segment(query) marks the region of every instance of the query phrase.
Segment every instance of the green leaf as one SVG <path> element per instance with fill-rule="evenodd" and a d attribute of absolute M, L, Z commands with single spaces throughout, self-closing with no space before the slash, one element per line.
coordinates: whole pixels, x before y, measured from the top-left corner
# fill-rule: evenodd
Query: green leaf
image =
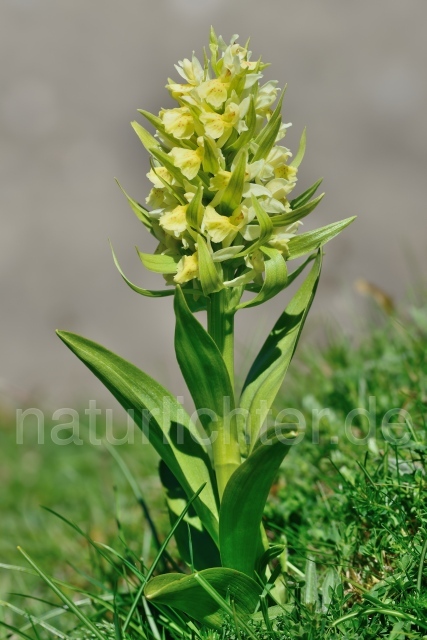
<path fill-rule="evenodd" d="M 310 556 L 306 559 L 305 574 L 304 601 L 306 605 L 317 605 L 318 601 L 318 589 L 316 564 L 312 556 Z"/>
<path fill-rule="evenodd" d="M 159 149 L 159 144 L 157 140 L 141 125 L 138 122 L 134 121 L 131 124 L 131 125 L 138 136 L 143 145 L 147 151 L 151 153 L 153 149 Z"/>
<path fill-rule="evenodd" d="M 346 227 L 354 221 L 357 218 L 354 216 L 331 224 L 316 230 L 304 233 L 290 239 L 288 244 L 289 252 L 289 260 L 295 259 L 318 249 L 336 236 Z"/>
<path fill-rule="evenodd" d="M 249 372 L 245 382 L 240 400 L 240 407 L 247 410 L 250 416 L 249 433 L 252 446 L 282 384 L 296 347 L 307 315 L 313 300 L 319 279 L 321 267 L 321 256 L 319 252 L 312 268 L 306 279 L 276 323 L 256 358 Z"/>
<path fill-rule="evenodd" d="M 203 186 L 199 185 L 197 189 L 196 193 L 188 206 L 186 214 L 186 219 L 188 224 L 195 230 L 200 231 L 200 227 L 202 222 L 203 217 L 204 209 L 202 205 L 203 191 Z"/>
<path fill-rule="evenodd" d="M 223 215 L 231 215 L 233 212 L 241 203 L 245 180 L 247 161 L 247 152 L 242 150 L 230 178 L 230 180 L 224 191 L 221 201 L 218 207 L 218 211 Z"/>
<path fill-rule="evenodd" d="M 271 236 L 273 231 L 273 220 L 265 211 L 256 197 L 253 194 L 251 197 L 252 203 L 260 228 L 260 236 L 254 243 L 246 247 L 245 249 L 233 257 L 237 258 L 242 257 L 247 255 L 266 243 L 267 243 Z"/>
<path fill-rule="evenodd" d="M 175 341 L 175 350 L 178 363 L 197 410 L 206 409 L 214 413 L 216 419 L 221 419 L 225 416 L 224 398 L 229 398 L 230 404 L 226 411 L 234 409 L 234 394 L 233 389 L 225 362 L 214 340 L 190 311 L 188 307 L 180 287 L 177 285 L 174 302 L 174 307 L 176 318 Z M 211 418 L 207 415 L 200 415 L 200 420 L 209 434 L 211 431 Z"/>
<path fill-rule="evenodd" d="M 255 142 L 258 148 L 252 160 L 252 162 L 265 158 L 271 150 L 276 140 L 281 124 L 281 111 L 286 87 L 282 92 L 277 105 L 266 126 L 260 132 L 255 140 Z"/>
<path fill-rule="evenodd" d="M 272 220 L 274 227 L 279 227 L 292 224 L 297 221 L 302 219 L 311 213 L 317 206 L 323 198 L 325 194 L 323 193 L 310 202 L 309 202 L 295 209 L 288 213 L 283 214 L 273 217 Z"/>
<path fill-rule="evenodd" d="M 147 229 L 151 231 L 153 226 L 151 220 L 149 216 L 149 212 L 137 202 L 130 197 L 116 178 L 116 183 L 117 183 L 122 192 L 125 196 L 132 210 L 136 216 L 144 225 Z"/>
<path fill-rule="evenodd" d="M 306 128 L 304 128 L 300 140 L 298 151 L 295 157 L 291 163 L 290 162 L 290 166 L 297 167 L 299 167 L 304 157 L 306 148 Z"/>
<path fill-rule="evenodd" d="M 138 255 L 143 265 L 149 270 L 157 273 L 166 274 L 175 274 L 177 271 L 177 265 L 180 259 L 180 256 L 173 256 L 161 254 L 156 254 L 142 253 L 137 249 Z"/>
<path fill-rule="evenodd" d="M 174 303 L 174 308 L 176 317 L 175 346 L 177 360 L 196 407 L 200 413 L 199 418 L 206 431 L 212 438 L 212 447 L 219 494 L 221 495 L 227 480 L 234 471 L 240 462 L 240 453 L 238 445 L 236 418 L 230 415 L 235 406 L 233 388 L 225 362 L 214 340 L 189 310 L 181 290 L 177 286 Z"/>
<path fill-rule="evenodd" d="M 255 132 L 257 119 L 254 101 L 251 95 L 250 103 L 246 119 L 247 130 L 241 133 L 235 141 L 229 146 L 225 145 L 224 150 L 226 153 L 231 155 L 231 157 L 252 141 Z"/>
<path fill-rule="evenodd" d="M 114 262 L 119 272 L 123 279 L 130 288 L 134 291 L 141 295 L 148 297 L 166 297 L 174 294 L 174 289 L 150 290 L 144 289 L 132 283 L 125 275 L 121 268 L 114 251 L 110 243 L 111 248 Z"/>
<path fill-rule="evenodd" d="M 213 139 L 205 135 L 204 140 L 203 170 L 207 173 L 210 173 L 215 175 L 218 171 L 220 167 L 218 149 Z"/>
<path fill-rule="evenodd" d="M 224 287 L 221 275 L 220 264 L 214 262 L 211 254 L 202 235 L 198 234 L 197 239 L 197 245 L 199 265 L 199 277 L 204 295 L 206 296 L 212 293 L 219 291 Z"/>
<path fill-rule="evenodd" d="M 290 203 L 291 209 L 295 209 L 307 203 L 315 193 L 322 182 L 324 180 L 321 178 L 309 188 L 299 196 L 292 200 Z"/>
<path fill-rule="evenodd" d="M 206 450 L 195 439 L 194 427 L 183 408 L 171 394 L 158 383 L 135 366 L 96 343 L 75 334 L 59 331 L 58 335 L 61 339 L 110 391 L 141 429 L 155 449 L 171 470 L 190 498 L 206 482 L 206 486 L 194 505 L 201 520 L 213 539 L 217 540 L 217 506 L 213 489 L 211 465 Z"/>
<path fill-rule="evenodd" d="M 286 263 L 281 252 L 276 249 L 262 246 L 260 249 L 268 258 L 265 262 L 265 272 L 264 281 L 260 291 L 255 297 L 250 300 L 241 303 L 237 306 L 237 310 L 256 306 L 272 298 L 285 288 L 287 283 L 287 268 Z"/>
<path fill-rule="evenodd" d="M 186 516 L 175 529 L 174 535 L 181 558 L 194 570 L 200 570 L 213 567 L 220 566 L 220 555 L 217 547 L 203 526 L 194 509 L 190 508 Z M 164 462 L 160 461 L 159 473 L 162 484 L 166 492 L 166 497 L 171 526 L 174 526 L 182 513 L 187 503 L 187 496 L 171 471 Z"/>
<path fill-rule="evenodd" d="M 224 622 L 220 604 L 209 594 L 197 580 L 195 576 L 200 575 L 224 600 L 231 599 L 239 616 L 246 617 L 253 613 L 258 603 L 261 590 L 255 581 L 246 575 L 230 569 L 222 568 L 213 568 L 204 570 L 192 575 L 175 574 L 171 573 L 155 577 L 148 584 L 145 589 L 145 595 L 148 601 L 155 603 L 164 604 L 185 612 L 191 617 L 214 628 L 220 629 Z"/>
<path fill-rule="evenodd" d="M 261 544 L 260 529 L 264 509 L 271 486 L 276 476 L 282 461 L 292 445 L 293 437 L 289 435 L 285 438 L 274 428 L 266 433 L 262 439 L 257 441 L 249 457 L 243 462 L 230 479 L 226 487 L 221 504 L 219 525 L 220 539 L 220 551 L 223 566 L 235 569 L 252 577 L 258 560 L 262 557 L 264 551 Z"/>
<path fill-rule="evenodd" d="M 333 594 L 341 583 L 340 577 L 337 571 L 334 567 L 330 567 L 326 572 L 323 579 L 322 588 L 322 605 L 328 608 L 331 603 Z"/>

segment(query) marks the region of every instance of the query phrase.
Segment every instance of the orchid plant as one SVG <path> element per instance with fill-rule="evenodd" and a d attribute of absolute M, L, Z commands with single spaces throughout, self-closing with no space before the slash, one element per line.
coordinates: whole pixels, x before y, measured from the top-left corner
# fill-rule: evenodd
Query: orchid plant
<path fill-rule="evenodd" d="M 179 106 L 161 110 L 158 115 L 139 111 L 155 129 L 154 135 L 138 123 L 132 125 L 150 156 L 151 168 L 147 176 L 153 185 L 144 207 L 125 193 L 132 210 L 158 243 L 154 253 L 137 252 L 144 267 L 164 276 L 166 287 L 149 291 L 129 282 L 112 253 L 122 277 L 135 292 L 150 297 L 174 296 L 176 357 L 198 413 L 196 425 L 175 398 L 157 382 L 130 363 L 88 339 L 65 332 L 58 332 L 61 339 L 111 391 L 142 429 L 161 458 L 160 474 L 181 559 L 190 567 L 190 573 L 170 573 L 151 578 L 139 591 L 150 601 L 171 606 L 213 627 L 221 626 L 224 607 L 241 620 L 253 613 L 267 584 L 270 597 L 280 603 L 281 589 L 268 565 L 283 549 L 270 548 L 262 523 L 263 510 L 277 471 L 297 434 L 284 426 L 264 427 L 295 350 L 319 281 L 323 245 L 347 226 L 353 218 L 300 234 L 301 220 L 313 211 L 324 195 L 313 198 L 321 180 L 294 199 L 289 198 L 297 183 L 298 169 L 305 153 L 305 131 L 295 156 L 281 143 L 290 125 L 281 121 L 283 94 L 275 81 L 261 82 L 266 65 L 261 59 L 252 62 L 248 44 L 240 45 L 235 35 L 228 46 L 212 29 L 209 42 L 210 58 L 205 50 L 203 63 L 193 56 L 178 63 L 176 69 L 182 81 L 169 80 L 166 87 Z M 310 271 L 271 331 L 249 371 L 239 397 L 234 384 L 234 317 L 236 312 L 266 302 L 287 288 L 309 265 Z M 194 315 L 206 311 L 207 331 Z M 299 258 L 305 259 L 289 274 L 287 264 Z"/>

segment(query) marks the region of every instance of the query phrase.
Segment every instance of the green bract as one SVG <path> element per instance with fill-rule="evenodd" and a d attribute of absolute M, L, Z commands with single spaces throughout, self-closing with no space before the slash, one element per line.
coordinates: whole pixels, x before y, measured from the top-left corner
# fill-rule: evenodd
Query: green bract
<path fill-rule="evenodd" d="M 242 621 L 254 611 L 268 575 L 268 562 L 278 555 L 269 546 L 260 522 L 269 490 L 282 461 L 299 434 L 278 426 L 262 429 L 288 368 L 317 288 L 322 262 L 321 247 L 351 222 L 352 218 L 297 235 L 300 220 L 312 212 L 323 196 L 312 199 L 321 181 L 290 201 L 305 148 L 305 131 L 295 158 L 287 148 L 279 144 L 289 125 L 281 122 L 282 98 L 274 81 L 261 83 L 265 63 L 251 60 L 247 45 L 239 46 L 234 35 L 229 46 L 211 30 L 210 59 L 205 55 L 203 66 L 195 56 L 179 63 L 176 69 L 185 82 L 166 85 L 179 107 L 161 110 L 158 116 L 140 111 L 155 129 L 154 136 L 136 122 L 133 127 L 151 157 L 150 181 L 154 184 L 144 207 L 124 193 L 136 216 L 159 241 L 155 254 L 137 252 L 142 263 L 149 270 L 163 275 L 168 287 L 153 292 L 130 283 L 113 257 L 125 281 L 138 293 L 151 297 L 174 295 L 176 357 L 197 411 L 198 427 L 168 391 L 138 368 L 90 340 L 60 331 L 60 338 L 95 374 L 134 418 L 162 459 L 160 474 L 181 558 L 192 568 L 193 574 L 170 574 L 154 577 L 145 587 L 145 598 L 180 609 L 215 628 L 221 626 L 222 611 L 236 616 Z M 239 397 L 234 384 L 234 316 L 237 310 L 264 303 L 290 285 L 310 263 L 312 268 L 271 331 L 249 371 Z M 305 256 L 305 262 L 288 274 L 288 261 Z M 207 331 L 194 315 L 199 310 L 207 311 Z M 281 589 L 270 582 L 268 588 L 276 601 L 280 601 Z M 192 514 L 185 506 L 192 499 Z M 246 290 L 254 296 L 241 299 Z"/>

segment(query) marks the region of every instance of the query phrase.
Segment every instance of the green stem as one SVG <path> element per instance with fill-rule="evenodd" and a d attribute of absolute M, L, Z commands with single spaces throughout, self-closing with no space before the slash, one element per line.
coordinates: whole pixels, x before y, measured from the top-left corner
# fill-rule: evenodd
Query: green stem
<path fill-rule="evenodd" d="M 233 392 L 233 396 L 230 400 L 229 407 L 224 403 L 225 412 L 223 416 L 217 416 L 217 435 L 212 444 L 213 459 L 220 500 L 229 479 L 241 462 L 236 417 L 227 415 L 227 409 L 233 412 L 234 407 L 234 309 L 230 308 L 229 293 L 225 288 L 219 292 L 210 295 L 207 314 L 208 318 L 208 331 L 215 342 L 224 359 L 229 375 Z"/>

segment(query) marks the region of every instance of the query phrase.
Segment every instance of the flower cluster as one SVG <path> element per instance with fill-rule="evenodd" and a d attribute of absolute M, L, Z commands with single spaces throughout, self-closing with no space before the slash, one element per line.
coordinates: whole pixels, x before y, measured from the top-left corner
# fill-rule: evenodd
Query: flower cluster
<path fill-rule="evenodd" d="M 194 56 L 175 65 L 182 82 L 168 81 L 167 88 L 179 106 L 161 110 L 158 116 L 140 111 L 156 129 L 154 137 L 136 122 L 134 128 L 151 156 L 151 169 L 147 175 L 153 186 L 146 200 L 147 208 L 138 205 L 143 221 L 159 242 L 154 255 L 140 254 L 141 260 L 148 268 L 163 274 L 169 284 L 190 284 L 207 294 L 225 287 L 253 284 L 261 287 L 265 276 L 265 262 L 279 255 L 283 262 L 289 257 L 289 242 L 301 224 L 288 198 L 296 184 L 298 167 L 304 153 L 305 135 L 294 161 L 289 149 L 280 144 L 290 124 L 282 123 L 281 112 L 283 92 L 279 93 L 276 81 L 261 82 L 266 65 L 260 60 L 252 61 L 248 45 L 240 46 L 235 35 L 228 46 L 212 29 L 210 40 L 210 60 L 205 51 L 203 64 Z"/>

